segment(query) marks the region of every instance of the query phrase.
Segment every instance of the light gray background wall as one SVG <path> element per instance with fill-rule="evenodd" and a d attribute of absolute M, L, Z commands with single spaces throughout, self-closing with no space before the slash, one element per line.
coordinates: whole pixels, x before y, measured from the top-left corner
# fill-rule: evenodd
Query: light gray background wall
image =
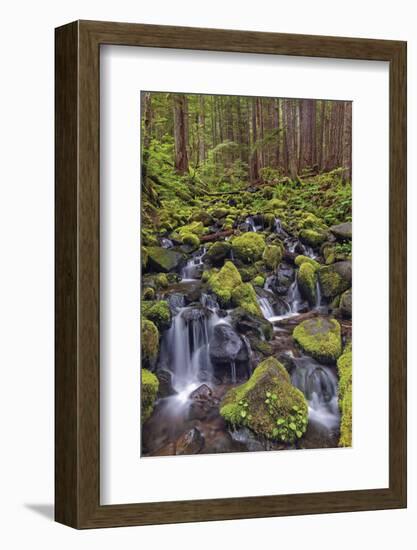
<path fill-rule="evenodd" d="M 269 547 L 310 548 L 350 550 L 370 544 L 380 549 L 415 548 L 417 513 L 417 374 L 416 338 L 417 221 L 416 161 L 417 137 L 416 103 L 417 91 L 417 45 L 415 1 L 378 2 L 350 0 L 345 3 L 325 0 L 271 1 L 266 0 L 231 2 L 212 0 L 204 2 L 182 0 L 138 2 L 123 0 L 76 0 L 56 2 L 15 0 L 2 4 L 0 111 L 1 170 L 0 231 L 0 352 L 1 356 L 0 413 L 1 438 L 0 453 L 0 544 L 7 549 L 31 547 L 51 549 L 116 548 L 189 548 L 208 549 L 232 547 L 242 549 Z M 78 532 L 52 523 L 53 481 L 53 157 L 54 27 L 79 18 L 150 23 L 409 40 L 409 339 L 409 510 L 259 520 Z M 369 322 L 377 312 L 369 312 Z"/>

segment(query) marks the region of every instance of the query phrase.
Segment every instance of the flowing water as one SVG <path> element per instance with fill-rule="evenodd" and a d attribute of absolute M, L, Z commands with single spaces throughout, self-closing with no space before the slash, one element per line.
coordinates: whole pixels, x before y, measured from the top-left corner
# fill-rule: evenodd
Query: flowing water
<path fill-rule="evenodd" d="M 186 264 L 182 269 L 181 274 L 182 279 L 186 281 L 189 280 L 195 280 L 200 278 L 203 269 L 203 265 L 204 257 L 207 251 L 205 247 L 203 247 L 193 254 Z"/>

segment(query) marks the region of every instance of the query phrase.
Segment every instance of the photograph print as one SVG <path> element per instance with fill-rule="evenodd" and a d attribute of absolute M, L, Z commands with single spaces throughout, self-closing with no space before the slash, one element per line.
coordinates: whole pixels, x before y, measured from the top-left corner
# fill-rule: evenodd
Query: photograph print
<path fill-rule="evenodd" d="M 193 94 L 141 91 L 141 182 L 140 218 L 141 222 L 141 301 L 137 316 L 140 321 L 141 356 L 138 360 L 140 407 L 141 457 L 351 447 L 352 441 L 352 105 L 351 101 Z"/>

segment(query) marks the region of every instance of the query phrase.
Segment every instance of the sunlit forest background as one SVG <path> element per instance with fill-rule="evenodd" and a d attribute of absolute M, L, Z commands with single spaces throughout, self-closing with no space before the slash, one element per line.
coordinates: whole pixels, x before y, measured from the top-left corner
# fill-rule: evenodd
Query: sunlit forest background
<path fill-rule="evenodd" d="M 352 103 L 347 101 L 181 94 L 157 92 L 141 92 L 141 143 L 142 383 L 142 456 L 351 446 L 351 424 L 352 185 Z"/>

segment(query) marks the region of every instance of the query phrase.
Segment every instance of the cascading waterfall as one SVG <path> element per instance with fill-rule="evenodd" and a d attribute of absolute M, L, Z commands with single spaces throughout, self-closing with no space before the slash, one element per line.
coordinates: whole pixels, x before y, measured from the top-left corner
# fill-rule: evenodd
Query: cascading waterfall
<path fill-rule="evenodd" d="M 250 216 L 246 218 L 245 223 L 246 223 L 248 227 L 248 231 L 257 232 L 257 227 L 252 216 Z"/>
<path fill-rule="evenodd" d="M 180 308 L 173 318 L 171 327 L 163 335 L 161 350 L 161 355 L 166 363 L 165 367 L 173 373 L 173 385 L 176 391 L 180 392 L 192 384 L 205 381 L 212 376 L 212 367 L 208 351 L 209 341 L 213 328 L 220 320 L 217 314 L 205 308 L 189 306 Z"/>
<path fill-rule="evenodd" d="M 322 298 L 321 293 L 321 289 L 319 281 L 317 279 L 316 283 L 316 287 L 315 290 L 316 300 L 315 307 L 316 309 L 320 307 L 321 306 Z"/>
<path fill-rule="evenodd" d="M 183 280 L 193 280 L 197 279 L 202 269 L 204 257 L 207 251 L 205 247 L 203 247 L 193 254 L 181 271 L 181 276 Z"/>
<path fill-rule="evenodd" d="M 330 431 L 335 429 L 339 426 L 340 414 L 337 395 L 338 387 L 337 378 L 334 367 L 328 367 L 321 365 L 313 359 L 307 356 L 293 359 L 295 366 L 291 376 L 293 384 L 302 391 L 308 401 L 309 411 L 309 422 L 323 427 Z"/>
<path fill-rule="evenodd" d="M 292 313 L 298 313 L 303 300 L 300 293 L 298 285 L 297 276 L 291 285 L 288 290 L 287 297 L 287 302 L 289 305 Z"/>
<path fill-rule="evenodd" d="M 275 315 L 274 309 L 268 299 L 269 298 L 263 297 L 259 297 L 258 295 L 257 299 L 258 303 L 263 314 L 266 319 L 268 319 L 274 317 Z"/>

